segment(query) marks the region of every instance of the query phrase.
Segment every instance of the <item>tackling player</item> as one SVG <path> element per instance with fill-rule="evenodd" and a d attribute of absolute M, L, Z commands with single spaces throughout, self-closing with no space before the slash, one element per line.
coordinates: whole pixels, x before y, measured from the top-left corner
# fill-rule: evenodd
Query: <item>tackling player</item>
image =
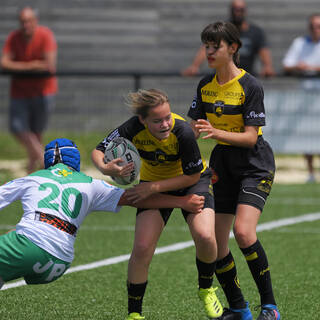
<path fill-rule="evenodd" d="M 215 197 L 216 219 L 216 233 L 218 248 L 218 257 L 216 275 L 226 295 L 230 308 L 224 311 L 222 319 L 231 319 L 252 320 L 252 315 L 242 294 L 238 280 L 235 263 L 228 245 L 230 231 L 232 224 L 235 238 L 246 260 L 259 291 L 261 303 L 261 310 L 258 320 L 280 320 L 280 314 L 277 308 L 272 288 L 269 265 L 265 251 L 257 238 L 256 227 L 267 198 L 271 190 L 275 171 L 275 163 L 272 149 L 267 142 L 263 139 L 261 127 L 265 125 L 264 95 L 262 86 L 255 78 L 244 70 L 237 67 L 238 59 L 238 51 L 241 46 L 238 29 L 230 22 L 217 22 L 206 27 L 201 34 L 201 39 L 205 46 L 208 65 L 216 70 L 212 75 L 204 77 L 198 85 L 196 96 L 187 115 L 192 119 L 191 123 L 197 137 L 202 133 L 207 133 L 203 138 L 216 140 L 217 144 L 213 150 L 210 159 L 210 166 L 213 171 L 213 188 Z"/>
<path fill-rule="evenodd" d="M 198 272 L 199 297 L 203 301 L 208 318 L 218 318 L 222 313 L 222 307 L 215 293 L 216 288 L 212 288 L 212 281 L 216 266 L 217 249 L 214 226 L 215 222 L 214 213 L 214 202 L 211 183 L 211 172 L 202 160 L 195 136 L 189 124 L 181 117 L 171 112 L 168 96 L 160 90 L 152 89 L 149 90 L 140 90 L 130 94 L 128 103 L 135 115 L 109 134 L 97 147 L 92 153 L 92 159 L 97 168 L 104 174 L 113 175 L 123 175 L 116 161 L 104 163 L 104 152 L 109 142 L 116 137 L 121 136 L 132 141 L 138 150 L 142 161 L 140 173 L 140 183 L 134 187 L 128 198 L 134 202 L 139 201 L 157 192 L 167 192 L 178 196 L 193 193 L 205 196 L 205 203 L 201 214 L 193 215 L 187 210 L 181 210 L 189 227 L 196 249 L 196 265 Z M 128 267 L 128 320 L 145 319 L 142 315 L 142 303 L 147 284 L 149 267 L 159 238 L 170 216 L 173 209 L 161 209 L 154 204 L 154 209 L 146 210 L 138 207 L 137 212 L 134 243 Z"/>
<path fill-rule="evenodd" d="M 0 210 L 14 201 L 21 200 L 24 213 L 15 230 L 0 236 L 0 287 L 7 281 L 23 277 L 27 284 L 40 284 L 52 282 L 62 276 L 69 267 L 74 257 L 74 242 L 79 228 L 85 217 L 92 211 L 105 211 L 118 212 L 122 205 L 138 206 L 149 208 L 155 205 L 162 207 L 180 207 L 185 210 L 197 213 L 201 212 L 204 202 L 204 197 L 192 194 L 180 197 L 160 194 L 155 194 L 135 204 L 128 197 L 128 191 L 113 186 L 102 180 L 94 179 L 80 172 L 80 154 L 78 148 L 70 139 L 55 139 L 45 147 L 44 162 L 45 169 L 33 173 L 28 176 L 11 181 L 0 187 Z"/>

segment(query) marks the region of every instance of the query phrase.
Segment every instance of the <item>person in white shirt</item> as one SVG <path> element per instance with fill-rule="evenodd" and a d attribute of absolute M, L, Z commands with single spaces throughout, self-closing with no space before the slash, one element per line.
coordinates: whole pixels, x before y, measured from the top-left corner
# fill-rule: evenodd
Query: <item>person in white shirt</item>
<path fill-rule="evenodd" d="M 318 103 L 319 96 L 314 93 L 320 89 L 320 80 L 319 76 L 320 68 L 320 13 L 317 13 L 310 16 L 308 20 L 310 33 L 309 35 L 302 36 L 295 38 L 288 50 L 283 60 L 283 67 L 285 72 L 290 75 L 305 76 L 309 76 L 310 78 L 306 79 L 302 81 L 302 88 L 304 91 L 302 108 L 308 108 L 308 104 L 314 103 Z M 309 176 L 306 182 L 316 182 L 313 162 L 314 155 L 310 153 L 305 154 Z M 308 96 L 308 102 L 304 99 Z M 320 150 L 318 155 L 320 156 Z"/>
<path fill-rule="evenodd" d="M 204 197 L 193 194 L 181 197 L 162 194 L 155 194 L 134 204 L 129 199 L 130 189 L 125 190 L 114 186 L 103 180 L 95 179 L 80 172 L 80 153 L 75 143 L 68 139 L 62 138 L 53 140 L 45 147 L 44 160 L 45 169 L 37 171 L 25 177 L 19 178 L 0 186 L 0 210 L 16 200 L 21 200 L 23 211 L 21 220 L 12 231 L 0 236 L 0 289 L 5 282 L 23 277 L 27 284 L 42 284 L 51 282 L 62 276 L 69 267 L 74 257 L 74 244 L 78 230 L 85 217 L 92 211 L 105 211 L 118 212 L 123 205 L 128 205 L 148 208 L 157 207 L 165 207 L 182 208 L 195 214 L 200 213 L 204 203 Z"/>

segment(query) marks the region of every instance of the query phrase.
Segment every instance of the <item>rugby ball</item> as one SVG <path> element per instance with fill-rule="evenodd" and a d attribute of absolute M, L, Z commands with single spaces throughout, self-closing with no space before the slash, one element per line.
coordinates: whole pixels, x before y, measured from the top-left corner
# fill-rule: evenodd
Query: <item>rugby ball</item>
<path fill-rule="evenodd" d="M 139 152 L 131 141 L 125 138 L 121 137 L 117 137 L 110 141 L 105 150 L 104 159 L 106 163 L 111 161 L 117 158 L 120 158 L 125 161 L 120 165 L 125 165 L 131 162 L 135 163 L 134 164 L 134 168 L 131 172 L 129 176 L 121 177 L 111 177 L 115 182 L 121 185 L 127 185 L 132 183 L 136 180 L 138 176 L 140 171 L 141 163 Z"/>

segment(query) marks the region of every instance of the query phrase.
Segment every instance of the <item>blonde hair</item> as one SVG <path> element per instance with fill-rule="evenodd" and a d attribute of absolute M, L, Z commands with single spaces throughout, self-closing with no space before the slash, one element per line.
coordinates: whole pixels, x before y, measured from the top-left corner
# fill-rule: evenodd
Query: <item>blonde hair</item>
<path fill-rule="evenodd" d="M 160 90 L 156 89 L 140 89 L 136 92 L 130 92 L 127 97 L 126 103 L 130 108 L 135 115 L 140 115 L 143 119 L 148 116 L 149 110 L 153 108 L 163 104 L 169 101 L 167 94 Z"/>

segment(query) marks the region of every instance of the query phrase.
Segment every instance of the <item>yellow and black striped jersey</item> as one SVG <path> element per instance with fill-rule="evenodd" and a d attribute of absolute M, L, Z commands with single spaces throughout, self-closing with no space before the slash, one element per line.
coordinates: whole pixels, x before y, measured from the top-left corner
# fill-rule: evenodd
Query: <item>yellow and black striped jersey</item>
<path fill-rule="evenodd" d="M 109 142 L 115 138 L 120 136 L 132 141 L 138 150 L 141 157 L 142 163 L 140 173 L 140 179 L 147 181 L 156 181 L 174 177 L 184 174 L 189 175 L 199 172 L 203 172 L 207 166 L 202 159 L 198 145 L 191 127 L 183 118 L 176 114 L 172 113 L 173 123 L 172 129 L 168 139 L 160 140 L 153 136 L 145 125 L 140 122 L 137 116 L 132 117 L 109 134 L 96 148 L 104 152 Z"/>
<path fill-rule="evenodd" d="M 241 73 L 236 77 L 230 81 L 222 85 L 218 83 L 215 74 L 204 77 L 199 83 L 196 96 L 193 101 L 188 113 L 188 116 L 194 120 L 201 119 L 205 119 L 209 121 L 213 127 L 219 129 L 231 132 L 244 132 L 244 126 L 258 126 L 259 130 L 258 134 L 262 136 L 262 131 L 261 126 L 265 125 L 264 93 L 261 85 L 257 79 L 242 69 Z M 220 144 L 228 144 L 221 141 L 216 141 Z"/>

